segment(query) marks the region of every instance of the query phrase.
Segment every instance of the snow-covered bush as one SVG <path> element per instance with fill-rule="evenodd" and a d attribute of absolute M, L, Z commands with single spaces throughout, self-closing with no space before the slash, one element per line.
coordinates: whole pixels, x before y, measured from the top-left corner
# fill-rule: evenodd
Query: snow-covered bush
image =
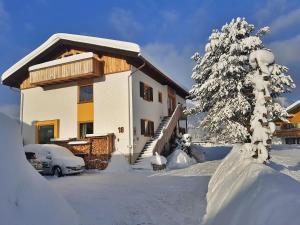
<path fill-rule="evenodd" d="M 164 156 L 160 155 L 156 152 L 155 151 L 155 155 L 152 156 L 150 161 L 152 165 L 160 165 L 158 166 L 166 165 L 167 161 L 167 160 Z"/>
<path fill-rule="evenodd" d="M 232 20 L 229 24 L 225 24 L 221 30 L 213 30 L 205 49 L 205 54 L 202 56 L 196 52 L 192 58 L 195 60 L 196 64 L 193 70 L 192 78 L 196 83 L 190 91 L 190 98 L 194 104 L 186 112 L 192 115 L 201 112 L 207 112 L 206 117 L 202 120 L 201 125 L 211 136 L 215 136 L 217 141 L 236 142 L 249 142 L 252 134 L 250 127 L 251 116 L 254 110 L 256 99 L 253 92 L 256 84 L 251 81 L 251 75 L 258 69 L 250 65 L 258 59 L 255 55 L 250 59 L 250 54 L 258 50 L 265 49 L 261 37 L 269 31 L 268 27 L 261 28 L 255 35 L 255 27 L 242 18 L 238 18 Z M 271 98 L 275 98 L 295 87 L 295 86 L 290 76 L 286 75 L 288 68 L 278 64 L 272 64 L 272 71 L 268 79 L 268 85 L 267 90 Z M 278 118 L 284 120 L 288 115 L 284 108 L 278 103 L 269 100 L 266 105 L 266 111 L 264 112 L 268 121 Z M 258 67 L 264 72 L 262 66 Z"/>
<path fill-rule="evenodd" d="M 167 168 L 170 169 L 178 169 L 185 168 L 191 165 L 196 163 L 195 159 L 191 157 L 185 152 L 180 149 L 177 149 L 167 157 Z"/>
<path fill-rule="evenodd" d="M 236 145 L 222 162 L 219 166 L 209 182 L 207 197 L 207 205 L 206 214 L 203 221 L 205 225 L 217 225 L 221 224 L 232 225 L 281 225 L 285 224 L 294 225 L 298 225 L 300 220 L 299 207 L 300 209 L 300 184 L 295 180 L 286 175 L 282 174 L 263 164 L 257 163 L 251 156 L 251 154 L 247 156 L 248 147 L 252 144 L 245 144 L 243 145 Z"/>
<path fill-rule="evenodd" d="M 19 125 L 16 120 L 13 120 L 1 113 L 0 114 L 0 121 L 1 125 L 0 130 L 0 141 L 1 145 L 0 150 L 1 154 L 0 161 L 0 178 L 1 182 L 0 201 L 0 208 L 1 224 L 25 225 L 23 224 L 38 225 L 42 224 L 45 225 L 79 225 L 77 214 L 74 211 L 61 196 L 56 193 L 49 184 L 27 161 L 25 157 Z"/>

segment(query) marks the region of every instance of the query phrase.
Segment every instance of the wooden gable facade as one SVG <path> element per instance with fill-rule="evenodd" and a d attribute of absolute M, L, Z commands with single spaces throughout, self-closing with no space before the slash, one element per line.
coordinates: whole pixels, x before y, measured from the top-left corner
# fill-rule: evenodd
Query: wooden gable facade
<path fill-rule="evenodd" d="M 131 68 L 130 64 L 126 61 L 125 57 L 119 55 L 106 53 L 97 51 L 93 51 L 93 57 L 82 59 L 72 61 L 55 65 L 45 66 L 41 68 L 31 70 L 26 73 L 23 80 L 20 85 L 20 89 L 25 89 L 34 87 L 38 86 L 42 86 L 77 80 L 99 77 L 99 76 L 112 74 L 118 72 L 129 71 Z M 61 59 L 71 57 L 82 54 L 86 53 L 90 50 L 87 50 L 71 47 L 60 52 L 47 58 L 47 61 L 41 63 L 50 62 L 54 62 Z"/>

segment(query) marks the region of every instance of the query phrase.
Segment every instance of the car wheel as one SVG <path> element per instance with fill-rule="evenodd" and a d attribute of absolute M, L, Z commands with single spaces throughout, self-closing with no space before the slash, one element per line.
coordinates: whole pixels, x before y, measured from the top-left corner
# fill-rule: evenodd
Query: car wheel
<path fill-rule="evenodd" d="M 57 177 L 59 177 L 63 176 L 62 171 L 62 169 L 58 166 L 57 166 L 53 168 L 53 175 Z"/>

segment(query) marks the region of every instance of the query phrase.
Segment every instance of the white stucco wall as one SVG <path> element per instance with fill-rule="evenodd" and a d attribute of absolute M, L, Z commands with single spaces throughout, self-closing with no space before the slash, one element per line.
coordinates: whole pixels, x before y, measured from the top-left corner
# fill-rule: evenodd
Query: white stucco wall
<path fill-rule="evenodd" d="M 99 134 L 108 133 L 114 133 L 116 137 L 115 142 L 115 146 L 117 150 L 121 151 L 124 155 L 128 156 L 130 151 L 129 146 L 129 110 L 128 87 L 128 76 L 130 75 L 130 71 L 125 71 L 127 72 L 116 73 L 104 76 L 98 79 L 95 79 L 94 86 L 94 134 L 101 133 Z M 124 133 L 119 133 L 118 127 L 124 127 Z"/>
<path fill-rule="evenodd" d="M 39 87 L 22 90 L 24 98 L 24 104 L 23 115 L 24 127 L 23 131 L 25 144 L 35 143 L 35 128 L 33 124 L 34 121 L 40 121 L 58 119 L 60 120 L 59 133 L 59 138 L 73 138 L 77 137 L 77 102 L 78 90 L 77 81 L 70 84 L 63 84 L 50 86 L 46 89 Z M 100 134 L 113 133 L 116 135 L 115 144 L 116 149 L 128 156 L 129 152 L 128 144 L 129 142 L 129 121 L 128 90 L 128 76 L 130 75 L 130 71 L 126 72 L 111 74 L 94 80 L 94 134 Z M 118 127 L 124 127 L 124 133 L 119 133 Z"/>
<path fill-rule="evenodd" d="M 133 148 L 134 158 L 136 158 L 141 150 L 142 150 L 145 144 L 150 138 L 143 135 L 141 135 L 141 119 L 145 119 L 150 120 L 154 122 L 154 131 L 158 128 L 162 118 L 168 114 L 167 105 L 167 86 L 161 84 L 151 78 L 140 71 L 133 74 L 132 81 L 133 115 L 133 127 L 136 131 L 136 133 L 133 137 Z M 152 87 L 153 89 L 153 102 L 147 101 L 140 97 L 140 81 Z M 158 92 L 162 93 L 163 100 L 161 104 L 158 100 Z"/>
<path fill-rule="evenodd" d="M 167 104 L 168 94 L 168 87 L 159 83 L 140 71 L 135 72 L 131 77 L 131 71 L 127 71 L 103 76 L 94 80 L 94 135 L 110 133 L 115 133 L 115 147 L 126 156 L 130 156 L 130 152 L 134 155 L 132 161 L 136 158 L 149 138 L 141 135 L 141 130 L 140 123 L 141 119 L 147 119 L 154 122 L 154 129 L 156 130 L 164 116 L 168 116 L 168 108 Z M 32 122 L 37 121 L 60 119 L 60 131 L 59 129 L 60 138 L 72 138 L 77 137 L 77 94 L 78 89 L 77 82 L 73 82 L 68 84 L 53 85 L 45 89 L 39 87 L 22 90 L 24 98 L 23 118 L 24 124 L 23 132 L 25 144 L 35 143 L 35 128 Z M 146 101 L 140 97 L 140 80 L 153 88 L 153 102 Z M 177 95 L 176 102 L 185 103 L 184 99 Z M 163 101 L 161 104 L 158 100 L 158 93 L 161 92 Z M 119 133 L 118 127 L 124 127 L 124 133 Z M 133 146 L 132 150 L 129 145 Z M 133 68 L 134 72 L 137 69 Z"/>
<path fill-rule="evenodd" d="M 23 130 L 24 144 L 35 143 L 35 128 L 33 122 L 38 121 L 60 119 L 59 131 L 60 137 L 69 137 L 69 138 L 77 136 L 77 87 L 76 83 L 70 83 L 68 84 L 53 85 L 44 89 L 40 87 L 33 88 L 22 90 L 21 92 L 23 96 L 23 114 L 21 108 L 20 112 L 23 116 Z"/>

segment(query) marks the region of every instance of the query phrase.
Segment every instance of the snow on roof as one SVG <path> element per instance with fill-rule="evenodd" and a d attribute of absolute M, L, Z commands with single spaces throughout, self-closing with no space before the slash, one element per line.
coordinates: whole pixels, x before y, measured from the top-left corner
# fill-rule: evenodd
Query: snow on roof
<path fill-rule="evenodd" d="M 288 112 L 292 110 L 298 106 L 300 105 L 300 100 L 299 100 L 295 102 L 286 108 L 286 109 Z"/>
<path fill-rule="evenodd" d="M 50 47 L 56 43 L 61 40 L 65 40 L 83 43 L 90 44 L 117 49 L 134 52 L 139 53 L 140 53 L 140 48 L 138 44 L 133 43 L 115 40 L 101 38 L 82 35 L 69 34 L 63 33 L 59 33 L 52 35 L 49 39 L 37 48 L 16 63 L 2 74 L 2 81 L 6 79 L 7 78 L 36 57 Z"/>
<path fill-rule="evenodd" d="M 64 64 L 70 62 L 78 61 L 81 60 L 96 57 L 96 56 L 97 55 L 92 52 L 84 52 L 86 53 L 82 53 L 75 55 L 67 57 L 54 60 L 43 63 L 37 64 L 33 66 L 29 67 L 29 71 L 31 71 L 43 68 L 59 65 Z"/>

